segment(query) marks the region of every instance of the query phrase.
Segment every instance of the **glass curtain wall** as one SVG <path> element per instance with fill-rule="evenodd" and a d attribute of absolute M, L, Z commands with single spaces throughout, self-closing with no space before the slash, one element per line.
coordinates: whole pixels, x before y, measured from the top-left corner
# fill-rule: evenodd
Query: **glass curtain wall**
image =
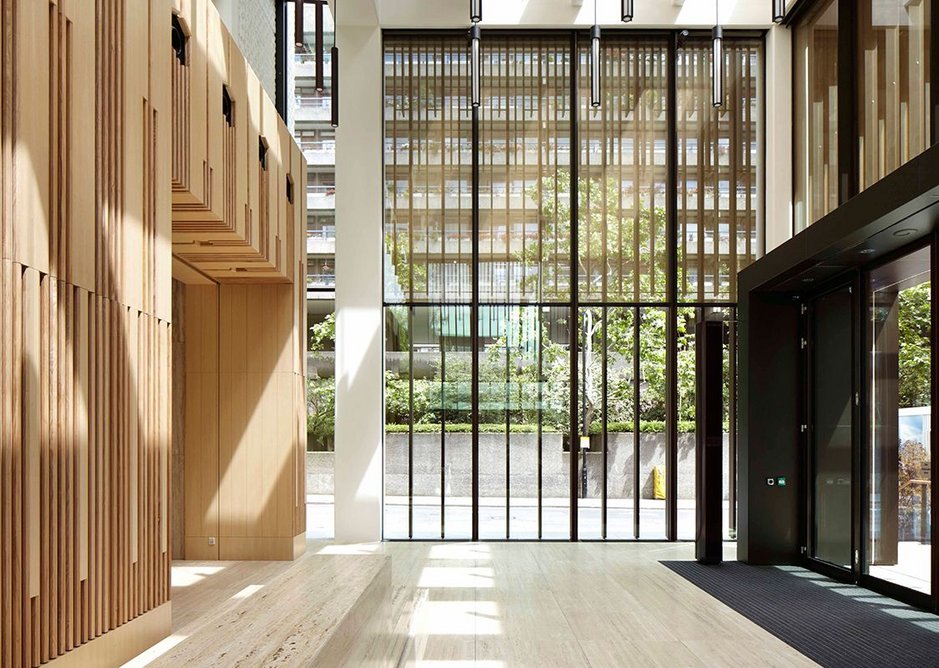
<path fill-rule="evenodd" d="M 478 479 L 478 536 L 483 539 L 691 539 L 694 531 L 694 325 L 700 317 L 734 320 L 735 274 L 759 255 L 762 211 L 757 189 L 761 166 L 762 40 L 730 36 L 726 48 L 727 100 L 720 111 L 710 106 L 710 39 L 664 34 L 604 35 L 601 109 L 590 108 L 587 43 L 572 51 L 572 33 L 512 34 L 490 31 L 483 34 L 482 99 L 478 114 L 478 144 L 473 147 L 466 36 L 385 34 L 386 219 L 385 224 L 386 381 L 385 534 L 388 538 L 457 538 L 472 533 L 472 478 Z M 732 335 L 727 350 L 728 481 L 735 472 L 729 426 L 735 400 Z M 418 314 L 458 310 L 467 328 L 451 339 L 445 317 Z M 478 224 L 474 231 L 472 150 L 478 155 Z M 473 401 L 477 408 L 478 469 L 473 472 Z M 576 294 L 572 294 L 572 235 L 577 227 Z M 732 528 L 732 484 L 727 484 L 728 534 Z M 473 281 L 478 279 L 478 301 L 473 304 Z M 576 62 L 577 95 L 571 98 Z M 671 187 L 670 163 L 678 177 Z"/>
<path fill-rule="evenodd" d="M 837 207 L 839 190 L 838 145 L 838 0 L 830 0 L 819 4 L 810 16 L 795 28 L 794 43 L 794 97 L 795 106 L 794 157 L 796 166 L 795 175 L 795 232 L 800 231 Z"/>

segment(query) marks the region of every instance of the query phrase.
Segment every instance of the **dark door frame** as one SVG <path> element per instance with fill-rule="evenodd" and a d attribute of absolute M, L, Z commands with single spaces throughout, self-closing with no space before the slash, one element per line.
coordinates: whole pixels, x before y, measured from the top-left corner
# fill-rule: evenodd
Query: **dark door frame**
<path fill-rule="evenodd" d="M 931 257 L 931 308 L 933 325 L 930 345 L 932 374 L 931 403 L 936 407 L 939 390 L 937 381 L 939 342 L 937 291 L 939 247 L 939 233 L 935 233 L 900 248 L 858 269 L 841 274 L 805 296 L 801 302 L 803 313 L 801 335 L 806 343 L 802 356 L 802 372 L 804 395 L 802 406 L 804 433 L 802 441 L 804 486 L 801 535 L 803 540 L 802 566 L 838 581 L 855 584 L 922 609 L 939 612 L 939 550 L 935 550 L 939 529 L 935 519 L 939 500 L 934 490 L 930 497 L 931 527 L 931 593 L 927 594 L 873 576 L 868 573 L 868 543 L 871 529 L 867 501 L 870 497 L 870 481 L 871 465 L 868 450 L 872 427 L 866 417 L 871 398 L 869 389 L 872 370 L 869 352 L 873 344 L 867 323 L 870 277 L 873 271 L 895 260 L 928 247 Z M 852 386 L 855 398 L 852 414 L 852 494 L 851 523 L 852 559 L 850 570 L 813 557 L 814 523 L 813 417 L 812 340 L 813 314 L 812 301 L 846 287 L 850 289 L 852 297 Z M 939 461 L 932 455 L 930 471 L 933 491 L 939 478 Z M 937 410 L 932 410 L 930 418 L 932 436 L 939 434 Z"/>

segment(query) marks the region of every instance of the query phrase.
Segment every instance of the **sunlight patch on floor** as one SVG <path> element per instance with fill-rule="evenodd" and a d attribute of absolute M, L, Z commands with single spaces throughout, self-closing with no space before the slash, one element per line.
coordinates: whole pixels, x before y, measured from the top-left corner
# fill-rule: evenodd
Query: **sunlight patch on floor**
<path fill-rule="evenodd" d="M 171 571 L 171 587 L 175 588 L 180 587 L 187 587 L 195 584 L 206 578 L 218 573 L 225 569 L 225 566 L 172 566 Z"/>
<path fill-rule="evenodd" d="M 174 634 L 169 636 L 140 654 L 130 661 L 124 664 L 122 668 L 144 668 L 182 642 L 189 636 L 187 635 Z"/>

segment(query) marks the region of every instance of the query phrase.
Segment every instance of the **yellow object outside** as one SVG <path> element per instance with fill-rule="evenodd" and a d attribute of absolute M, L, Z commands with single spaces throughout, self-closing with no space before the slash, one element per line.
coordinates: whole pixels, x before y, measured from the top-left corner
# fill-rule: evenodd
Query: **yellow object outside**
<path fill-rule="evenodd" d="M 656 500 L 663 500 L 666 498 L 665 487 L 665 481 L 664 468 L 659 465 L 653 467 L 652 473 L 653 475 L 653 498 Z"/>

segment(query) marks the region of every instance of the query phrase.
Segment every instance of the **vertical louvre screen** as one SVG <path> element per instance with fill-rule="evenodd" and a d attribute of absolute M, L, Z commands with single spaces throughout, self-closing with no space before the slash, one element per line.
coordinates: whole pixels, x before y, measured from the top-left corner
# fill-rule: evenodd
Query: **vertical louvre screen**
<path fill-rule="evenodd" d="M 471 117 L 468 100 L 468 63 L 465 39 L 450 37 L 431 37 L 422 39 L 386 39 L 385 56 L 385 219 L 385 299 L 389 302 L 464 302 L 470 300 L 473 277 L 472 257 L 472 213 L 471 198 L 472 176 Z"/>
<path fill-rule="evenodd" d="M 482 52 L 482 95 L 480 113 L 480 167 L 479 292 L 481 302 L 567 301 L 570 288 L 570 74 L 570 40 L 566 38 L 512 38 L 486 35 Z"/>
<path fill-rule="evenodd" d="M 590 75 L 588 49 L 582 48 L 580 54 L 579 104 L 580 108 L 579 261 L 579 296 L 584 302 L 664 302 L 668 299 L 666 198 L 668 97 L 667 93 L 668 51 L 666 38 L 620 40 L 609 35 L 602 42 L 602 104 L 598 110 L 590 107 Z"/>
<path fill-rule="evenodd" d="M 714 108 L 711 101 L 712 48 L 710 40 L 688 40 L 679 48 L 676 67 L 678 152 L 678 292 L 680 301 L 701 303 L 734 301 L 736 297 L 736 274 L 757 257 L 759 221 L 762 217 L 757 186 L 762 113 L 758 103 L 761 80 L 761 42 L 757 40 L 729 40 L 724 49 L 725 97 L 722 107 Z"/>

